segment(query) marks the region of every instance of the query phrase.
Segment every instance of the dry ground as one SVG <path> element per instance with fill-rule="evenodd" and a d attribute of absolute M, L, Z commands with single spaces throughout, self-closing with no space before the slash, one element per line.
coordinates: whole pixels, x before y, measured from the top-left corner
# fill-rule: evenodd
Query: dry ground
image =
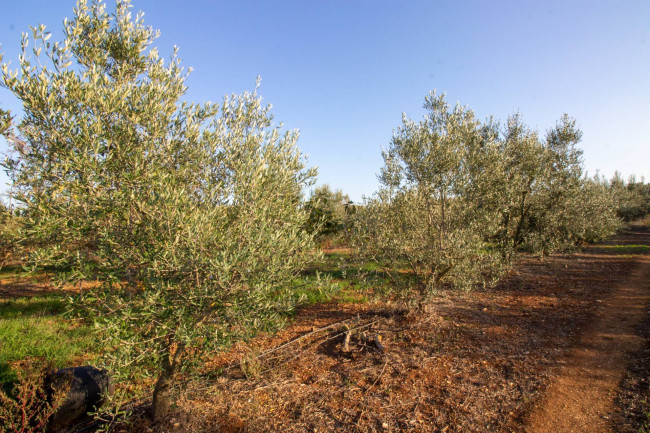
<path fill-rule="evenodd" d="M 426 314 L 409 312 L 390 304 L 325 304 L 302 310 L 292 325 L 274 337 L 261 337 L 245 345 L 238 345 L 206 366 L 206 380 L 189 384 L 168 425 L 151 427 L 143 420 L 136 429 L 181 432 L 199 431 L 234 432 L 638 432 L 650 410 L 648 388 L 650 337 L 646 306 L 650 300 L 650 260 L 645 247 L 616 248 L 612 245 L 650 245 L 650 234 L 645 227 L 637 227 L 614 238 L 608 245 L 590 248 L 576 255 L 556 255 L 543 262 L 525 257 L 495 289 L 464 294 L 442 293 Z M 344 346 L 347 329 L 352 330 L 347 352 Z M 379 336 L 384 352 L 372 341 Z"/>
<path fill-rule="evenodd" d="M 575 255 L 555 255 L 543 262 L 524 257 L 496 288 L 467 294 L 441 293 L 426 313 L 410 312 L 389 302 L 314 305 L 300 311 L 292 324 L 275 336 L 261 336 L 211 360 L 205 367 L 205 379 L 187 384 L 168 424 L 152 427 L 138 411 L 129 430 L 171 432 L 617 432 L 642 432 L 643 423 L 650 422 L 650 257 L 648 249 L 650 235 L 648 224 L 626 231 L 602 246 L 591 247 Z M 41 293 L 48 285 L 46 281 L 33 281 L 23 287 L 19 280 L 0 281 L 0 296 L 23 290 L 25 295 Z M 351 335 L 345 351 L 345 334 Z"/>

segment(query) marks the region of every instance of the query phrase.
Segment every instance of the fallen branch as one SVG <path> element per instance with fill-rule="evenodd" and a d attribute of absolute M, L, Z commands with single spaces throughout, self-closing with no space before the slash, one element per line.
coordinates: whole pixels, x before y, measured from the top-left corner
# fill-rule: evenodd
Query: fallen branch
<path fill-rule="evenodd" d="M 341 328 L 342 325 L 351 332 L 357 331 L 371 326 L 379 321 L 379 319 L 374 320 L 366 324 L 354 328 L 350 328 L 345 324 L 353 320 L 359 320 L 358 319 L 348 319 L 338 322 L 316 329 L 287 342 L 261 353 L 253 359 L 257 360 L 279 350 L 294 344 L 318 333 L 328 330 L 328 329 Z M 240 366 L 242 361 L 236 363 L 229 366 L 223 370 L 224 372 Z M 338 333 L 333 336 L 326 339 L 319 344 L 326 342 L 343 335 L 343 333 Z"/>

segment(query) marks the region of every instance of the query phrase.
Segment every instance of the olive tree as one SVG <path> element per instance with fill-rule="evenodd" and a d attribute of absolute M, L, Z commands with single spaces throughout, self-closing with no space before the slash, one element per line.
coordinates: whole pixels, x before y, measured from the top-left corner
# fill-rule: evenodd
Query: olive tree
<path fill-rule="evenodd" d="M 497 230 L 487 237 L 500 250 L 505 263 L 509 265 L 517 257 L 517 252 L 523 249 L 543 257 L 559 249 L 570 249 L 581 243 L 597 241 L 614 233 L 619 226 L 612 195 L 597 178 L 588 178 L 583 174 L 581 151 L 576 146 L 580 140 L 581 134 L 574 120 L 565 115 L 541 140 L 537 131 L 530 130 L 522 121 L 520 114 L 510 117 L 502 130 L 498 124 L 489 123 L 484 126 L 495 137 L 496 158 L 490 159 L 490 171 L 477 182 L 485 186 L 480 197 L 485 205 L 497 210 L 498 216 Z"/>
<path fill-rule="evenodd" d="M 19 239 L 20 216 L 16 214 L 16 211 L 0 200 L 0 271 L 9 262 L 13 261 L 17 258 L 15 256 L 18 248 L 17 244 Z"/>
<path fill-rule="evenodd" d="M 355 226 L 356 242 L 362 253 L 373 259 L 389 273 L 391 268 L 407 268 L 417 277 L 420 299 L 424 299 L 431 289 L 444 285 L 468 289 L 482 283 L 493 283 L 512 264 L 520 250 L 525 249 L 541 257 L 560 249 L 571 248 L 583 242 L 599 240 L 614 233 L 619 224 L 615 214 L 616 202 L 603 183 L 585 176 L 582 167 L 582 152 L 577 146 L 582 136 L 575 121 L 566 115 L 541 139 L 538 133 L 527 128 L 519 115 L 510 116 L 504 128 L 491 118 L 481 124 L 470 109 L 458 105 L 452 110 L 442 97 L 431 92 L 425 100 L 426 115 L 422 121 L 416 123 L 404 117 L 402 125 L 395 133 L 388 149 L 383 155 L 385 163 L 380 176 L 381 188 L 358 212 Z"/>
<path fill-rule="evenodd" d="M 582 162 L 582 151 L 576 147 L 581 138 L 582 132 L 577 128 L 574 120 L 565 115 L 558 123 L 555 128 L 549 131 L 538 152 L 541 172 L 537 182 L 539 186 L 533 198 L 526 223 L 526 238 L 524 244 L 529 250 L 544 256 L 558 249 L 572 244 L 572 232 L 569 225 L 575 222 L 572 218 L 573 207 L 579 199 L 583 179 Z"/>
<path fill-rule="evenodd" d="M 528 250 L 542 257 L 561 249 L 571 249 L 583 242 L 600 240 L 614 233 L 620 224 L 615 214 L 615 207 L 610 193 L 594 179 L 587 178 L 583 170 L 582 150 L 577 147 L 583 133 L 576 127 L 576 121 L 565 114 L 552 129 L 547 132 L 545 139 L 538 144 L 536 164 L 540 166 L 535 183 L 536 187 L 530 201 L 529 210 L 523 223 L 525 235 L 520 244 Z"/>
<path fill-rule="evenodd" d="M 650 212 L 650 184 L 646 184 L 643 178 L 639 181 L 632 175 L 627 182 L 621 177 L 620 173 L 616 172 L 612 178 L 606 182 L 608 188 L 615 197 L 616 205 L 616 213 L 623 221 L 628 222 L 646 215 Z"/>
<path fill-rule="evenodd" d="M 496 230 L 488 235 L 490 240 L 501 253 L 503 260 L 509 263 L 514 259 L 516 252 L 527 239 L 529 232 L 530 215 L 535 206 L 539 191 L 542 187 L 545 171 L 545 151 L 536 131 L 529 130 L 517 114 L 508 119 L 504 128 L 494 123 L 487 125 L 495 138 L 496 153 L 490 164 L 491 183 L 487 187 L 493 194 L 485 194 L 491 199 L 486 204 L 497 211 L 497 218 Z"/>
<path fill-rule="evenodd" d="M 452 109 L 443 97 L 433 92 L 426 97 L 424 107 L 428 111 L 422 121 L 414 122 L 404 115 L 402 124 L 394 134 L 389 147 L 383 154 L 385 164 L 379 177 L 381 189 L 358 210 L 356 224 L 356 242 L 362 253 L 386 267 L 404 266 L 417 277 L 420 301 L 424 300 L 432 291 L 444 284 L 466 289 L 490 279 L 498 269 L 499 258 L 496 250 L 490 247 L 485 234 L 494 229 L 495 211 L 478 198 L 489 180 L 480 177 L 488 173 L 489 160 L 495 156 L 493 137 L 476 119 L 472 110 L 458 105 Z"/>
<path fill-rule="evenodd" d="M 623 221 L 617 214 L 617 203 L 616 196 L 607 186 L 606 182 L 598 176 L 584 179 L 579 197 L 580 199 L 578 205 L 574 207 L 574 221 L 577 221 L 572 227 L 572 236 L 576 245 L 599 242 L 611 236 L 619 230 L 623 226 Z"/>
<path fill-rule="evenodd" d="M 2 65 L 2 85 L 22 101 L 24 115 L 2 131 L 13 150 L 4 162 L 13 184 L 10 196 L 24 211 L 23 237 L 35 245 L 30 255 L 31 263 L 57 267 L 68 281 L 97 280 L 96 288 L 81 291 L 73 300 L 76 311 L 96 324 L 106 361 L 118 378 L 155 376 L 153 418 L 160 421 L 170 409 L 170 387 L 177 373 L 201 359 L 208 349 L 221 347 L 259 330 L 276 327 L 296 301 L 287 284 L 309 259 L 313 238 L 303 230 L 308 215 L 301 207 L 302 190 L 313 183 L 316 171 L 308 169 L 296 145 L 298 134 L 273 125 L 272 116 L 256 92 L 227 96 L 221 104 L 184 102 L 186 75 L 176 51 L 166 63 L 152 44 L 158 33 L 143 24 L 142 14 L 132 17 L 128 0 L 119 1 L 111 14 L 101 2 L 78 1 L 73 19 L 64 21 L 64 40 L 52 43 L 44 25 L 33 28 L 31 38 L 24 34 L 18 70 Z"/>
<path fill-rule="evenodd" d="M 347 194 L 344 194 L 341 189 L 332 190 L 330 186 L 326 184 L 314 189 L 310 194 L 304 205 L 309 214 L 307 226 L 307 230 L 315 234 L 319 240 L 330 239 L 343 233 L 349 224 L 352 202 Z"/>

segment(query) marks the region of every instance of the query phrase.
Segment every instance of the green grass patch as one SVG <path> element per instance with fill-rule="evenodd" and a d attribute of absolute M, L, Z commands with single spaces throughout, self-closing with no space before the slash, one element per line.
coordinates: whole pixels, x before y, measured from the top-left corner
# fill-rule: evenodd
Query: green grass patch
<path fill-rule="evenodd" d="M 65 310 L 65 300 L 60 296 L 51 296 L 42 296 L 27 298 L 18 298 L 0 301 L 0 320 L 15 319 L 29 317 L 33 317 L 56 316 L 62 314 Z"/>
<path fill-rule="evenodd" d="M 592 247 L 593 250 L 604 253 L 611 254 L 631 255 L 640 254 L 648 254 L 650 251 L 650 247 L 647 245 L 599 245 Z"/>
<path fill-rule="evenodd" d="M 35 270 L 31 271 L 27 270 L 21 266 L 12 264 L 0 268 L 0 279 L 13 278 L 21 278 L 19 279 L 28 278 L 41 277 L 47 275 L 53 271 L 39 268 Z"/>
<path fill-rule="evenodd" d="M 50 295 L 27 298 L 20 298 L 0 301 L 0 384 L 5 384 L 13 381 L 16 377 L 14 372 L 9 368 L 10 363 L 23 360 L 32 357 L 42 358 L 56 367 L 64 367 L 76 357 L 93 351 L 96 347 L 97 342 L 93 337 L 92 329 L 75 321 L 66 319 L 62 315 L 66 308 L 65 301 L 61 295 Z"/>
<path fill-rule="evenodd" d="M 337 300 L 342 303 L 365 303 L 369 301 L 367 295 L 361 290 L 359 285 L 352 285 L 352 284 L 347 287 L 343 288 L 337 295 Z"/>
<path fill-rule="evenodd" d="M 314 282 L 313 283 L 297 287 L 294 291 L 294 295 L 298 298 L 303 298 L 305 303 L 309 305 L 328 302 L 332 300 L 336 290 L 334 290 L 330 287 L 323 287 Z"/>
<path fill-rule="evenodd" d="M 320 259 L 312 263 L 293 284 L 295 288 L 296 295 L 306 297 L 306 304 L 314 304 L 328 302 L 353 303 L 361 303 L 368 302 L 374 298 L 384 296 L 392 292 L 387 275 L 380 265 L 372 261 L 361 260 L 349 251 L 325 253 Z M 325 288 L 322 282 L 329 281 L 335 287 Z"/>

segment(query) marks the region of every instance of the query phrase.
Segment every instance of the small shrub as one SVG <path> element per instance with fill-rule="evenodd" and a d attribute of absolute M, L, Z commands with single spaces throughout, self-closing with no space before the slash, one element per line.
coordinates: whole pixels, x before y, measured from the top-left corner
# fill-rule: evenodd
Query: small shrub
<path fill-rule="evenodd" d="M 49 401 L 44 385 L 44 379 L 46 372 L 50 370 L 51 366 L 44 366 L 42 362 L 32 359 L 24 362 L 17 371 L 18 379 L 13 385 L 11 390 L 0 389 L 0 433 L 34 433 L 46 431 L 50 419 L 65 397 L 65 392 L 57 393 L 58 397 L 53 401 Z"/>

